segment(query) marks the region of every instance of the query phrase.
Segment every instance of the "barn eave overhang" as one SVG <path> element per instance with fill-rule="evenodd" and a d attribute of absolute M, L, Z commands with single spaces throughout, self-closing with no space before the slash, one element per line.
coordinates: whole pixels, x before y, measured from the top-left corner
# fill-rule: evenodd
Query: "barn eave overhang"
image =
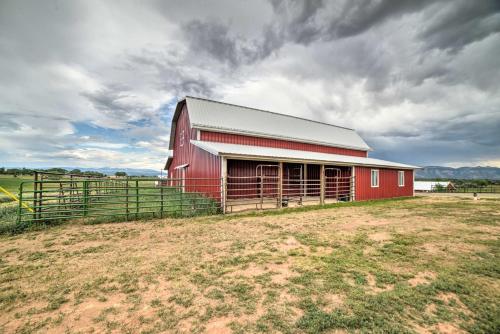
<path fill-rule="evenodd" d="M 254 146 L 198 141 L 192 140 L 191 143 L 209 153 L 229 159 L 252 160 L 305 163 L 316 164 L 331 164 L 347 166 L 355 166 L 380 168 L 401 169 L 412 170 L 417 169 L 420 167 L 377 159 L 333 154 L 328 154 L 306 151 L 293 150 Z"/>
<path fill-rule="evenodd" d="M 421 169 L 421 167 L 415 166 L 400 166 L 377 164 L 369 164 L 350 162 L 344 162 L 332 160 L 322 160 L 300 159 L 295 159 L 283 157 L 274 157 L 246 155 L 238 155 L 227 153 L 220 152 L 218 155 L 227 159 L 248 160 L 268 161 L 279 162 L 291 163 L 322 164 L 330 164 L 340 166 L 359 167 L 382 168 L 403 170 L 408 170 Z"/>

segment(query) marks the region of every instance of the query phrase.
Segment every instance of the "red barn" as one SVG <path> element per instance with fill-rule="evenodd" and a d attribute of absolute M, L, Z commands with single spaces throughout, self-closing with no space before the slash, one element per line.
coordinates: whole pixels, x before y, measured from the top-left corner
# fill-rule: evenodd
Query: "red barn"
<path fill-rule="evenodd" d="M 172 122 L 170 138 L 170 153 L 165 167 L 171 180 L 184 191 L 202 193 L 218 199 L 225 210 L 237 207 L 274 207 L 304 205 L 308 203 L 326 203 L 340 201 L 364 200 L 408 196 L 413 196 L 414 169 L 418 167 L 367 157 L 371 147 L 352 129 L 277 113 L 187 96 L 177 104 Z"/>

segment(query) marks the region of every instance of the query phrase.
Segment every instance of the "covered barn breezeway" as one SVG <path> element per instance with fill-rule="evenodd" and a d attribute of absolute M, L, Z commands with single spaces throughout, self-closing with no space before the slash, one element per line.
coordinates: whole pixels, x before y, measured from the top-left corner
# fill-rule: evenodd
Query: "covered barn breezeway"
<path fill-rule="evenodd" d="M 284 162 L 268 160 L 257 160 L 227 159 L 225 208 L 230 212 L 245 209 L 258 209 L 300 206 L 310 204 L 316 204 L 333 203 L 339 201 L 349 201 L 354 199 L 354 179 L 351 166 L 328 165 L 313 163 Z"/>

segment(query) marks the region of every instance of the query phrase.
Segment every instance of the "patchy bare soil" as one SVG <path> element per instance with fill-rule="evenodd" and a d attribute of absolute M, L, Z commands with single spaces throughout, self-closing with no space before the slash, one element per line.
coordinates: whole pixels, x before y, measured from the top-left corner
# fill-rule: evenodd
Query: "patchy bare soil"
<path fill-rule="evenodd" d="M 66 225 L 14 236 L 0 236 L 0 333 L 75 333 L 228 333 L 273 332 L 290 333 L 411 332 L 424 333 L 499 332 L 500 273 L 499 268 L 500 200 L 426 197 L 416 199 L 363 203 L 358 205 L 300 212 L 273 213 L 91 225 Z"/>

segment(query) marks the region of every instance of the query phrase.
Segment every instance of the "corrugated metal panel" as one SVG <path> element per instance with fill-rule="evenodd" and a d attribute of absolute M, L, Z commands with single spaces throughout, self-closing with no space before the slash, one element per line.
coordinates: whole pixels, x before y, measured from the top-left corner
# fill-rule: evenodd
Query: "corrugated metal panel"
<path fill-rule="evenodd" d="M 270 147 L 288 149 L 308 151 L 335 154 L 355 156 L 363 157 L 367 157 L 367 151 L 349 149 L 336 147 L 304 143 L 268 138 L 264 138 L 218 132 L 206 131 L 201 131 L 200 140 L 206 141 L 237 144 Z"/>
<path fill-rule="evenodd" d="M 351 156 L 331 154 L 314 152 L 295 150 L 256 146 L 221 143 L 197 141 L 192 140 L 193 144 L 215 155 L 225 155 L 237 157 L 260 158 L 301 161 L 319 162 L 337 164 L 362 165 L 409 169 L 414 169 L 419 167 L 377 159 Z"/>
<path fill-rule="evenodd" d="M 355 196 L 356 200 L 365 200 L 387 198 L 409 196 L 413 195 L 413 170 L 405 170 L 405 184 L 402 188 L 398 186 L 398 169 L 385 169 L 379 168 L 379 187 L 371 187 L 371 171 L 373 168 L 356 166 L 355 169 Z"/>
<path fill-rule="evenodd" d="M 176 167 L 187 165 L 185 176 L 186 180 L 186 191 L 193 192 L 201 192 L 219 198 L 220 182 L 220 157 L 209 153 L 191 144 L 190 138 L 195 138 L 195 134 L 190 127 L 190 123 L 189 116 L 184 106 L 178 119 L 175 131 L 174 154 L 169 169 L 169 176 L 172 178 L 181 178 L 181 173 L 180 169 L 176 169 Z M 184 142 L 182 147 L 180 137 L 184 131 Z M 188 180 L 191 178 L 206 178 L 206 180 Z"/>
<path fill-rule="evenodd" d="M 362 150 L 370 150 L 369 146 L 354 130 L 311 120 L 240 106 L 186 96 L 186 101 L 190 116 L 192 126 L 201 129 L 212 129 L 220 131 L 291 140 Z"/>

